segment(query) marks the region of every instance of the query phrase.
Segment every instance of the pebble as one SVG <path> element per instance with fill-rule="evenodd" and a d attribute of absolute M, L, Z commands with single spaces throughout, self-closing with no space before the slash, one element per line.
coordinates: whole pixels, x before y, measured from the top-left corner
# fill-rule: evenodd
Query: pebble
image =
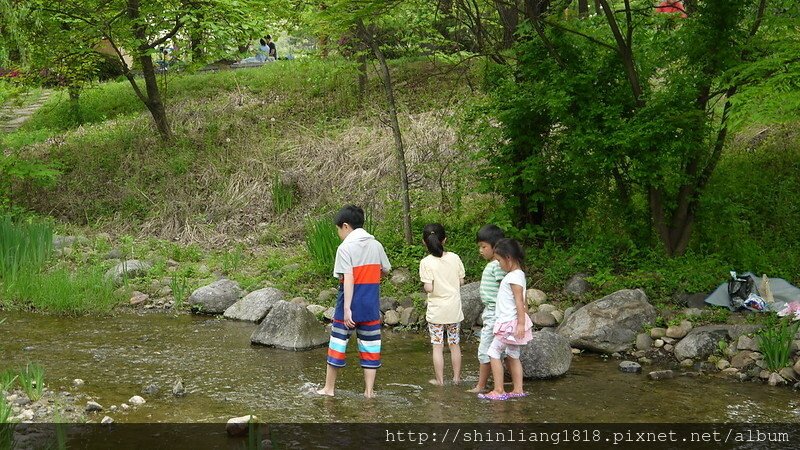
<path fill-rule="evenodd" d="M 130 407 L 128 404 L 124 403 L 123 402 L 120 406 L 120 408 L 124 411 L 126 411 L 131 408 Z"/>
<path fill-rule="evenodd" d="M 657 371 L 654 371 L 649 373 L 648 375 L 650 379 L 654 380 L 658 380 L 674 378 L 675 374 L 672 370 L 661 370 Z"/>
<path fill-rule="evenodd" d="M 630 361 L 622 361 L 619 365 L 620 370 L 625 373 L 637 373 L 641 372 L 642 368 L 640 364 L 636 362 Z"/>
<path fill-rule="evenodd" d="M 101 424 L 110 424 L 114 422 L 114 421 L 111 417 L 107 416 L 106 416 L 101 420 Z"/>
<path fill-rule="evenodd" d="M 142 393 L 148 395 L 154 395 L 158 393 L 159 389 L 158 385 L 151 383 L 142 389 Z"/>
<path fill-rule="evenodd" d="M 172 392 L 175 397 L 180 397 L 185 396 L 186 392 L 181 380 L 179 378 L 179 381 L 178 379 L 173 387 Z"/>
<path fill-rule="evenodd" d="M 571 350 L 572 354 L 576 354 L 576 355 L 581 353 L 581 350 L 576 348 L 572 348 Z"/>
<path fill-rule="evenodd" d="M 103 410 L 103 408 L 99 403 L 92 401 L 88 401 L 86 405 L 85 410 L 87 412 L 98 412 Z"/>
<path fill-rule="evenodd" d="M 146 403 L 145 399 L 140 396 L 136 395 L 136 396 L 131 397 L 128 402 L 132 405 L 134 406 L 138 406 L 143 404 Z"/>
<path fill-rule="evenodd" d="M 659 348 L 663 347 L 665 343 L 664 342 L 662 339 L 655 339 L 654 343 L 653 341 L 653 346 L 657 348 Z"/>
<path fill-rule="evenodd" d="M 78 387 L 80 387 L 84 385 L 85 384 L 84 380 L 78 378 L 73 380 L 73 386 Z"/>

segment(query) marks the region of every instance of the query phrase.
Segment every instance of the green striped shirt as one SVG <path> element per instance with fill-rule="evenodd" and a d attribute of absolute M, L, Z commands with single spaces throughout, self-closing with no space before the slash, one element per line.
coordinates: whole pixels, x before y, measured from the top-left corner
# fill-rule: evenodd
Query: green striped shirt
<path fill-rule="evenodd" d="M 494 310 L 500 283 L 506 274 L 506 272 L 502 270 L 498 261 L 496 260 L 491 260 L 483 270 L 479 289 L 481 301 L 487 309 Z"/>

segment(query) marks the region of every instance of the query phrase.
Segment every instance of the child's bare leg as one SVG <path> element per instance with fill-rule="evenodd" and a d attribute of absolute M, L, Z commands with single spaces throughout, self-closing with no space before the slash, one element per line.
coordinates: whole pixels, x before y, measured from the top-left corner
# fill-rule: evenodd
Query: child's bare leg
<path fill-rule="evenodd" d="M 481 393 L 486 390 L 486 387 L 488 380 L 489 375 L 491 371 L 491 367 L 490 363 L 480 363 L 479 370 L 479 376 L 478 381 L 475 387 L 466 391 L 473 393 Z"/>
<path fill-rule="evenodd" d="M 433 344 L 433 362 L 435 378 L 429 381 L 431 384 L 438 385 L 443 385 L 443 372 L 444 368 L 443 353 L 444 344 Z"/>
<path fill-rule="evenodd" d="M 459 344 L 454 344 L 449 346 L 450 349 L 451 359 L 453 370 L 453 381 L 455 384 L 459 384 L 461 380 L 461 352 Z"/>
<path fill-rule="evenodd" d="M 491 358 L 490 361 L 492 371 L 492 375 L 494 382 L 494 386 L 493 393 L 499 395 L 504 394 L 504 390 L 503 381 L 504 371 L 501 359 Z"/>
<path fill-rule="evenodd" d="M 326 371 L 326 377 L 325 386 L 321 389 L 317 390 L 316 393 L 320 395 L 334 396 L 335 390 L 335 386 L 338 370 L 339 369 L 329 364 L 328 363 Z"/>
<path fill-rule="evenodd" d="M 508 356 L 507 361 L 508 367 L 511 374 L 513 386 L 513 393 L 518 394 L 524 393 L 523 386 L 523 368 L 521 362 L 518 358 Z"/>
<path fill-rule="evenodd" d="M 376 378 L 376 374 L 377 370 L 375 369 L 364 368 L 365 389 L 364 396 L 367 398 L 372 398 L 375 396 L 373 388 L 374 388 L 374 383 Z"/>

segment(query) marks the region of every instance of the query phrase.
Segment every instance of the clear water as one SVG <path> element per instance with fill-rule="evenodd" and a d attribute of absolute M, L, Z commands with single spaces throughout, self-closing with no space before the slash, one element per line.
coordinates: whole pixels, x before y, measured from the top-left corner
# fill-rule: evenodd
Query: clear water
<path fill-rule="evenodd" d="M 432 375 L 429 346 L 424 334 L 384 332 L 383 362 L 376 385 L 377 398 L 369 401 L 362 398 L 363 379 L 354 353 L 348 353 L 349 366 L 341 371 L 336 398 L 324 398 L 311 394 L 325 379 L 325 349 L 293 352 L 249 345 L 253 324 L 186 315 L 120 313 L 115 316 L 70 318 L 18 312 L 0 312 L 7 321 L 0 326 L 0 369 L 23 366 L 30 361 L 40 363 L 46 370 L 46 384 L 52 389 L 86 393 L 107 408 L 125 402 L 133 395 L 143 395 L 147 403 L 128 412 L 109 413 L 118 422 L 224 422 L 230 417 L 253 414 L 268 422 L 721 422 L 800 422 L 800 398 L 793 390 L 708 376 L 651 381 L 645 375 L 621 373 L 617 368 L 618 361 L 590 355 L 575 356 L 569 373 L 558 379 L 524 383 L 530 397 L 503 402 L 485 402 L 463 391 L 474 383 L 477 371 L 476 342 L 463 344 L 466 386 L 433 387 L 426 382 Z M 183 398 L 172 397 L 171 386 L 180 376 L 189 394 Z M 141 394 L 142 388 L 153 382 L 162 389 L 155 395 Z M 71 387 L 73 378 L 85 379 L 86 385 L 79 389 Z"/>

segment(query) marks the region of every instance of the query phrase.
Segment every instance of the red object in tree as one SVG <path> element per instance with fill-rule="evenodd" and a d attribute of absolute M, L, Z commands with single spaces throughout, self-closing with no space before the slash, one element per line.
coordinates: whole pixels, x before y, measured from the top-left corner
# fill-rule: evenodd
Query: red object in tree
<path fill-rule="evenodd" d="M 661 13 L 680 13 L 680 18 L 687 18 L 688 16 L 685 11 L 685 9 L 682 1 L 678 0 L 665 0 L 660 3 L 656 8 L 656 12 Z"/>

